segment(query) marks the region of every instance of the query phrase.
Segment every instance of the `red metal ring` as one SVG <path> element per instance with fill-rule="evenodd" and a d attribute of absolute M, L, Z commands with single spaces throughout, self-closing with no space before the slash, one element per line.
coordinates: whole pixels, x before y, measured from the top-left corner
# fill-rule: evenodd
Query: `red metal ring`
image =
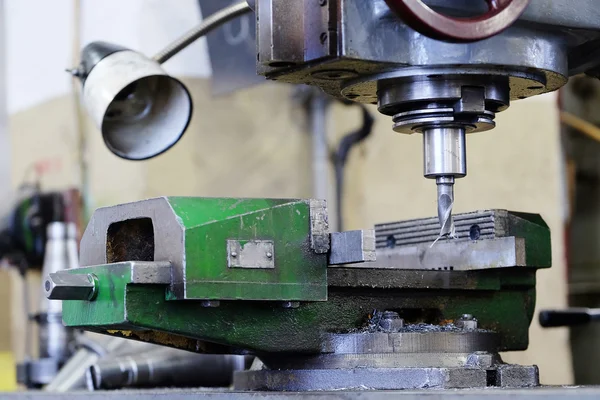
<path fill-rule="evenodd" d="M 386 0 L 389 7 L 399 15 L 405 23 L 419 32 L 435 39 L 457 42 L 471 42 L 481 40 L 496 35 L 514 23 L 524 11 L 530 0 L 486 0 L 489 10 L 484 14 L 476 17 L 466 18 L 457 18 L 444 15 L 433 10 L 421 0 Z"/>

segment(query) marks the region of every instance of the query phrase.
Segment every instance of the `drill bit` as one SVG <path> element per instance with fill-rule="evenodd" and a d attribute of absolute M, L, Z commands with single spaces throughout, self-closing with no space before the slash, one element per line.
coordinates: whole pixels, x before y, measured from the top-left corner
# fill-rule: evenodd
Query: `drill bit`
<path fill-rule="evenodd" d="M 440 230 L 440 238 L 445 236 L 455 238 L 455 227 L 452 215 L 452 212 L 454 200 L 454 177 L 447 176 L 436 177 L 437 190 L 438 216 L 441 229 Z"/>

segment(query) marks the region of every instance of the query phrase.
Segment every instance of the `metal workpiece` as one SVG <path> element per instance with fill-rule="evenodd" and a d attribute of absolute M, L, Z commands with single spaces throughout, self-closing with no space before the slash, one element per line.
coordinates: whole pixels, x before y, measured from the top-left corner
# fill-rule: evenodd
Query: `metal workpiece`
<path fill-rule="evenodd" d="M 86 377 L 87 385 L 89 390 L 105 390 L 135 387 L 225 387 L 231 384 L 234 372 L 244 369 L 247 362 L 245 356 L 231 355 L 218 355 L 196 354 L 180 350 L 165 348 L 155 348 L 140 354 L 123 355 L 106 358 L 98 361 L 89 367 Z"/>
<path fill-rule="evenodd" d="M 378 261 L 367 265 L 369 267 L 387 259 L 395 253 L 399 255 L 396 261 L 401 262 L 401 258 L 405 255 L 412 257 L 419 255 L 423 258 L 430 253 L 435 254 L 437 247 L 448 243 L 450 247 L 445 247 L 449 257 L 454 258 L 452 252 L 464 260 L 473 260 L 477 258 L 484 260 L 501 259 L 501 252 L 510 257 L 505 259 L 516 266 L 527 266 L 539 268 L 551 267 L 550 230 L 540 215 L 502 210 L 483 210 L 453 215 L 456 232 L 455 237 L 452 241 L 440 240 L 434 246 L 430 245 L 439 237 L 438 218 L 424 218 L 376 225 L 375 230 Z M 435 269 L 452 266 L 456 269 L 467 269 L 484 263 L 449 265 L 447 261 L 438 265 L 432 265 L 428 268 Z M 407 259 L 402 268 L 410 268 L 411 261 L 414 268 L 424 263 Z M 474 250 L 488 248 L 488 251 L 480 251 L 470 254 Z M 489 241 L 485 239 L 504 239 L 502 240 Z M 493 269 L 493 262 L 488 266 Z M 514 249 L 509 250 L 506 244 Z M 453 245 L 455 250 L 451 251 Z"/>
<path fill-rule="evenodd" d="M 205 300 L 209 301 L 228 300 L 323 301 L 327 299 L 326 274 L 328 253 L 330 246 L 326 202 L 321 200 L 205 198 L 165 197 L 98 209 L 93 215 L 81 241 L 81 265 L 89 266 L 123 262 L 171 262 L 167 294 L 169 300 Z"/>
<path fill-rule="evenodd" d="M 329 256 L 329 265 L 347 264 L 369 262 L 376 260 L 375 243 L 375 234 L 374 230 L 356 230 L 352 231 L 331 233 L 331 248 Z"/>
<path fill-rule="evenodd" d="M 548 267 L 549 265 L 536 265 L 527 262 L 526 242 L 523 238 L 507 237 L 506 238 L 488 239 L 473 241 L 459 241 L 455 243 L 441 239 L 432 246 L 431 243 L 416 244 L 392 249 L 381 249 L 377 251 L 377 261 L 370 263 L 355 265 L 354 268 L 375 268 L 409 270 L 437 270 L 460 271 L 499 269 L 518 267 Z"/>
<path fill-rule="evenodd" d="M 455 227 L 454 239 L 449 240 L 441 239 L 436 241 L 439 235 L 438 220 L 433 218 L 377 225 L 375 230 L 377 247 L 377 261 L 356 265 L 352 268 L 375 268 L 409 270 L 428 270 L 468 271 L 518 267 L 546 268 L 551 266 L 550 239 L 550 232 L 543 220 L 536 215 L 510 212 L 501 210 L 493 210 L 454 215 Z"/>

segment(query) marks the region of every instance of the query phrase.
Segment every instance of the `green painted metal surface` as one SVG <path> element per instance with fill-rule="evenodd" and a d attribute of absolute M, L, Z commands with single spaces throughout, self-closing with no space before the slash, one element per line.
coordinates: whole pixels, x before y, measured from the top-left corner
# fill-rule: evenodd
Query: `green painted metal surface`
<path fill-rule="evenodd" d="M 122 325 L 125 326 L 128 322 L 127 313 L 127 309 L 125 301 L 125 293 L 127 289 L 127 285 L 131 282 L 131 264 L 127 263 L 120 263 L 118 264 L 108 265 L 100 269 L 92 268 L 81 268 L 69 270 L 69 273 L 78 274 L 83 274 L 92 273 L 97 277 L 96 286 L 97 295 L 93 301 L 74 300 L 68 301 L 63 301 L 63 312 L 65 324 L 69 325 L 69 321 L 87 321 L 91 322 L 95 319 L 100 318 L 109 326 L 117 328 Z M 162 290 L 166 290 L 163 285 Z"/>
<path fill-rule="evenodd" d="M 310 206 L 307 200 L 257 199 L 205 199 L 176 197 L 167 198 L 185 230 L 185 243 L 186 263 L 184 277 L 185 299 L 248 300 L 287 300 L 318 301 L 327 299 L 326 272 L 328 255 L 315 253 L 310 247 Z M 232 239 L 240 241 L 259 240 L 273 240 L 275 269 L 264 269 L 228 268 L 227 241 Z M 168 299 L 179 298 L 170 291 Z"/>
<path fill-rule="evenodd" d="M 166 301 L 166 285 L 144 285 L 127 283 L 128 271 L 124 268 L 116 270 L 113 265 L 79 269 L 78 273 L 95 273 L 100 283 L 98 297 L 93 301 L 64 301 L 63 306 L 63 318 L 66 325 L 104 332 L 126 331 L 126 336 L 200 351 L 211 351 L 210 346 L 182 345 L 180 339 L 185 338 L 219 344 L 237 351 L 241 349 L 257 352 L 287 352 L 318 353 L 321 349 L 321 339 L 325 333 L 354 331 L 363 327 L 374 309 L 398 311 L 408 322 L 448 323 L 466 312 L 477 316 L 480 327 L 498 332 L 501 350 L 522 350 L 528 346 L 528 328 L 532 318 L 535 300 L 535 270 L 515 268 L 480 272 L 474 275 L 456 271 L 418 271 L 424 281 L 449 280 L 451 274 L 463 280 L 464 285 L 445 288 L 425 289 L 421 287 L 421 282 L 413 277 L 404 280 L 404 271 L 395 271 L 394 286 L 386 289 L 377 286 L 348 288 L 334 282 L 330 285 L 328 302 L 303 302 L 298 309 L 283 309 L 279 302 L 223 301 L 218 308 L 204 308 L 199 301 Z M 148 330 L 167 334 L 151 340 L 145 334 Z M 372 271 L 366 270 L 355 270 L 366 278 Z M 336 268 L 335 274 L 344 269 Z"/>
<path fill-rule="evenodd" d="M 504 227 L 507 235 L 526 238 L 527 267 L 519 267 L 471 271 L 447 271 L 352 268 L 326 268 L 326 254 L 315 254 L 310 247 L 310 203 L 296 200 L 210 199 L 167 198 L 180 225 L 185 231 L 186 294 L 191 300 L 177 298 L 168 284 L 135 284 L 131 282 L 131 266 L 128 262 L 72 270 L 67 273 L 94 273 L 99 280 L 98 295 L 94 301 L 64 301 L 63 318 L 66 325 L 199 351 L 249 351 L 257 353 L 320 353 L 324 334 L 361 330 L 375 309 L 396 311 L 409 323 L 446 324 L 468 312 L 478 319 L 480 328 L 492 330 L 498 334 L 501 351 L 522 350 L 528 347 L 528 331 L 535 309 L 535 269 L 550 266 L 550 231 L 541 218 L 527 214 L 515 214 Z M 274 242 L 275 266 L 274 270 L 228 269 L 226 241 L 230 240 L 270 240 Z M 281 300 L 293 299 L 306 296 L 297 309 L 283 309 Z M 205 308 L 198 299 L 221 299 L 218 308 Z M 275 301 L 249 301 L 260 299 Z"/>
<path fill-rule="evenodd" d="M 169 261 L 173 266 L 171 283 L 167 295 L 167 300 L 218 300 L 295 301 L 325 301 L 327 297 L 327 253 L 313 250 L 312 241 L 315 232 L 313 220 L 315 215 L 326 215 L 324 203 L 316 210 L 312 200 L 164 197 L 99 209 L 94 215 L 82 238 L 82 265 L 86 266 L 128 261 Z M 248 257 L 251 263 L 238 267 L 228 259 L 228 241 L 244 244 L 249 242 L 268 241 L 272 248 L 269 252 L 273 266 L 266 268 Z"/>

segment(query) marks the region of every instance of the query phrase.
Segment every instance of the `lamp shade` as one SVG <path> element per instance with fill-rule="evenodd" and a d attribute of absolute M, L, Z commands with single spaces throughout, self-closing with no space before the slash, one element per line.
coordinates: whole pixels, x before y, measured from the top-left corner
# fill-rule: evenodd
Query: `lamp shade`
<path fill-rule="evenodd" d="M 82 54 L 81 77 L 83 84 L 83 102 L 89 114 L 96 125 L 101 131 L 105 144 L 116 155 L 126 159 L 139 160 L 151 158 L 160 154 L 172 147 L 183 135 L 190 121 L 192 112 L 192 102 L 190 94 L 182 82 L 168 75 L 158 63 L 137 52 L 104 42 L 95 42 L 85 47 Z"/>

